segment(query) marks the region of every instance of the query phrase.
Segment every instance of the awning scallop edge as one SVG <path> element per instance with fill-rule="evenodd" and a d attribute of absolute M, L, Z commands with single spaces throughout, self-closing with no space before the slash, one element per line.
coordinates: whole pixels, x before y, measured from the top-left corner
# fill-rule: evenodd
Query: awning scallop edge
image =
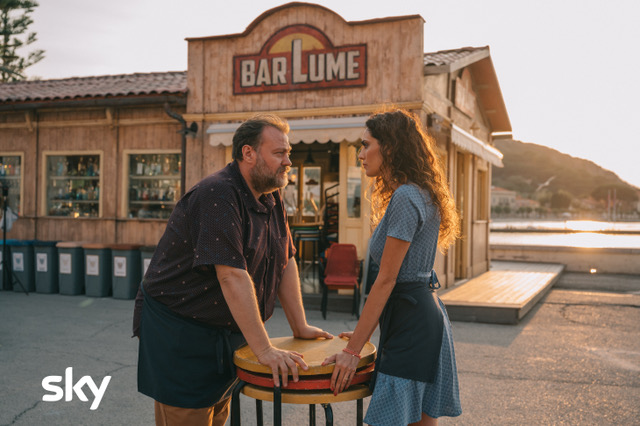
<path fill-rule="evenodd" d="M 321 119 L 313 119 L 291 120 L 288 121 L 290 127 L 289 140 L 291 144 L 305 143 L 308 144 L 316 142 L 322 143 L 326 143 L 330 141 L 339 143 L 344 141 L 351 142 L 355 142 L 359 141 L 364 130 L 366 121 L 370 116 L 358 116 L 356 117 L 348 117 Z M 234 133 L 241 123 L 216 123 L 209 126 L 206 131 L 209 136 L 209 143 L 213 146 L 231 146 Z"/>

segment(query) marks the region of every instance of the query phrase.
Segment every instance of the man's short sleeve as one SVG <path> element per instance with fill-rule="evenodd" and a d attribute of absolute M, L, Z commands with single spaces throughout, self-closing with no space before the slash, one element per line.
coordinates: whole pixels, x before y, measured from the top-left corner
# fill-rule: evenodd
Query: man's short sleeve
<path fill-rule="evenodd" d="M 216 191 L 211 190 L 211 197 L 204 196 L 210 194 L 199 194 L 190 201 L 194 203 L 191 207 L 192 216 L 190 230 L 194 253 L 193 268 L 205 266 L 209 270 L 215 265 L 223 265 L 247 270 L 247 265 L 243 255 L 242 220 L 239 207 L 222 198 L 212 195 Z M 209 192 L 209 188 L 203 188 L 202 192 Z"/>

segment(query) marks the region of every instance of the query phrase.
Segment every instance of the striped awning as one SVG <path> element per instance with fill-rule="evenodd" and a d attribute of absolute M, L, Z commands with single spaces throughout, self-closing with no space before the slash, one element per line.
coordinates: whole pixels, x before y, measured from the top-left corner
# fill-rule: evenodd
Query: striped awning
<path fill-rule="evenodd" d="M 453 123 L 451 132 L 452 142 L 459 147 L 481 158 L 498 167 L 503 167 L 502 158 L 503 160 L 503 155 L 499 150 L 476 137 L 470 134 L 454 124 Z"/>
<path fill-rule="evenodd" d="M 338 143 L 343 141 L 352 142 L 360 141 L 368 116 L 358 116 L 356 117 L 328 118 L 324 119 L 312 119 L 290 120 L 288 122 L 290 127 L 289 138 L 290 144 L 304 143 L 308 144 L 316 142 L 322 143 L 326 143 L 330 141 Z M 226 123 L 212 124 L 207 128 L 206 132 L 209 136 L 209 143 L 213 146 L 231 146 L 234 133 L 241 123 Z"/>

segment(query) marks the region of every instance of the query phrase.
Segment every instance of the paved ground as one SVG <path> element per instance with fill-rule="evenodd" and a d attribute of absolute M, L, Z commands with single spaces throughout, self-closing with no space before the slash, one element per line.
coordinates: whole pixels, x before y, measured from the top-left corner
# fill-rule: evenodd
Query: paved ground
<path fill-rule="evenodd" d="M 463 415 L 454 419 L 442 419 L 441 424 L 463 425 L 562 424 L 580 425 L 587 424 L 640 424 L 640 277 L 571 275 L 563 276 L 556 286 L 518 326 L 454 322 L 453 326 L 460 379 Z M 129 338 L 133 302 L 104 298 L 0 292 L 0 425 L 153 425 L 152 401 L 136 391 L 137 340 Z M 44 377 L 51 375 L 64 376 L 67 367 L 73 367 L 74 382 L 89 374 L 99 385 L 105 376 L 113 376 L 97 410 L 90 410 L 92 397 L 88 391 L 89 402 L 83 402 L 74 397 L 72 401 L 44 402 L 41 397 L 46 393 L 41 384 Z M 308 311 L 309 322 L 321 326 L 334 333 L 354 328 L 355 320 L 349 314 L 329 312 L 329 321 L 322 320 L 319 311 Z M 307 407 L 284 405 L 284 425 L 307 424 Z M 355 423 L 355 402 L 335 405 L 336 426 Z M 273 337 L 290 334 L 282 311 L 278 309 L 267 327 Z M 255 424 L 254 403 L 243 398 L 242 403 L 244 424 Z M 265 424 L 271 424 L 271 406 L 265 403 Z M 323 424 L 322 410 L 318 409 L 318 424 Z"/>

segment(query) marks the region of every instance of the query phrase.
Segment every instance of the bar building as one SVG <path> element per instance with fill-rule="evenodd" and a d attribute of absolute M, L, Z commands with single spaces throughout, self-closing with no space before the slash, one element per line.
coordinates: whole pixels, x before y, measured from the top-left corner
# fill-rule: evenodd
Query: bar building
<path fill-rule="evenodd" d="M 0 84 L 0 179 L 9 189 L 8 204 L 19 216 L 7 238 L 155 245 L 163 232 L 168 216 L 183 190 L 231 161 L 231 138 L 240 123 L 257 112 L 272 112 L 289 120 L 293 167 L 285 194 L 291 224 L 321 223 L 335 240 L 356 244 L 360 257 L 364 257 L 370 232 L 366 180 L 356 157 L 366 118 L 386 103 L 417 112 L 435 139 L 462 217 L 463 238 L 445 255 L 438 254 L 436 268 L 444 287 L 489 270 L 489 237 L 491 167 L 501 165 L 502 154 L 491 143 L 496 133 L 511 133 L 511 126 L 488 47 L 464 48 L 424 54 L 424 19 L 418 15 L 349 22 L 323 6 L 304 3 L 290 3 L 264 12 L 239 34 L 188 39 L 188 71 L 106 76 Z"/>

